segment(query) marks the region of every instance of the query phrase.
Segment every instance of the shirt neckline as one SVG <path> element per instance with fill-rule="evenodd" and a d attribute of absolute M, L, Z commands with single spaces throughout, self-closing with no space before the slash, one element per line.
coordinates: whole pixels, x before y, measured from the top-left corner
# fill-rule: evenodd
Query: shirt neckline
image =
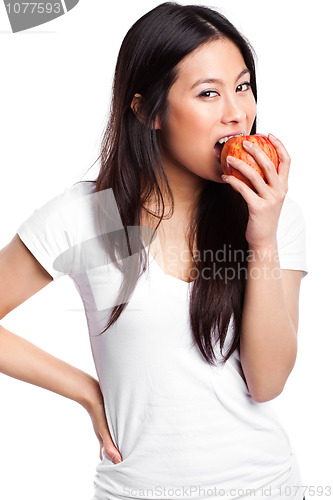
<path fill-rule="evenodd" d="M 164 271 L 159 265 L 153 257 L 151 253 L 149 252 L 148 247 L 144 247 L 149 260 L 161 275 L 166 279 L 170 280 L 170 279 L 181 284 L 181 286 L 188 288 L 188 287 L 192 285 L 194 281 L 188 282 L 169 274 Z"/>

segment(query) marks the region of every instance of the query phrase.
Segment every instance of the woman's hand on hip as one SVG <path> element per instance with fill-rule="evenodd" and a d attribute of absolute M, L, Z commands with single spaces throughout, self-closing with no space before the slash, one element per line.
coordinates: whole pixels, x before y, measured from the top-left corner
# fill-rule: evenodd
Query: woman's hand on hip
<path fill-rule="evenodd" d="M 103 460 L 102 450 L 104 447 L 105 452 L 114 463 L 118 463 L 122 461 L 121 455 L 114 443 L 110 434 L 106 416 L 103 396 L 100 387 L 99 382 L 94 378 L 95 383 L 93 389 L 82 405 L 88 412 L 92 421 L 94 430 L 100 445 L 100 459 Z"/>

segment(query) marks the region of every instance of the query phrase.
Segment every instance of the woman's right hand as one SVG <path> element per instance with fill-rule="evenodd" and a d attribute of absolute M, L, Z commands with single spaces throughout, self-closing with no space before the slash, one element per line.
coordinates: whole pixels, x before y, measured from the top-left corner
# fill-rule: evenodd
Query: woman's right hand
<path fill-rule="evenodd" d="M 99 383 L 96 379 L 93 379 L 94 383 L 92 393 L 89 397 L 86 402 L 82 404 L 89 414 L 92 421 L 93 427 L 100 445 L 100 459 L 103 460 L 102 450 L 104 447 L 105 452 L 114 463 L 118 463 L 123 460 L 119 451 L 116 447 L 111 437 L 109 430 L 105 411 L 103 395 L 102 394 Z"/>

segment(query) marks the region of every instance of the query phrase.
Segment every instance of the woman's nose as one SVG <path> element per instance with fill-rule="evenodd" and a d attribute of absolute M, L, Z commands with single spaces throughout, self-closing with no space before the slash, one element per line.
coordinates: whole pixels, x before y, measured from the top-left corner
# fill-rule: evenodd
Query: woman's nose
<path fill-rule="evenodd" d="M 224 100 L 223 105 L 221 112 L 221 122 L 226 123 L 235 122 L 239 122 L 243 121 L 246 117 L 246 113 L 243 107 L 241 102 L 237 102 L 237 96 L 233 97 L 234 96 L 226 96 Z"/>

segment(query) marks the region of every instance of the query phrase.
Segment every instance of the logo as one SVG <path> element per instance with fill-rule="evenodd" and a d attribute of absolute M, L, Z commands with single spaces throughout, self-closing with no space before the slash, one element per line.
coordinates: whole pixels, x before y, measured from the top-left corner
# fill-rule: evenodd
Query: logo
<path fill-rule="evenodd" d="M 78 4 L 79 0 L 57 0 L 41 2 L 28 2 L 13 0 L 4 0 L 6 10 L 13 33 L 20 32 L 39 25 L 44 24 L 57 18 L 65 14 L 72 9 Z"/>

